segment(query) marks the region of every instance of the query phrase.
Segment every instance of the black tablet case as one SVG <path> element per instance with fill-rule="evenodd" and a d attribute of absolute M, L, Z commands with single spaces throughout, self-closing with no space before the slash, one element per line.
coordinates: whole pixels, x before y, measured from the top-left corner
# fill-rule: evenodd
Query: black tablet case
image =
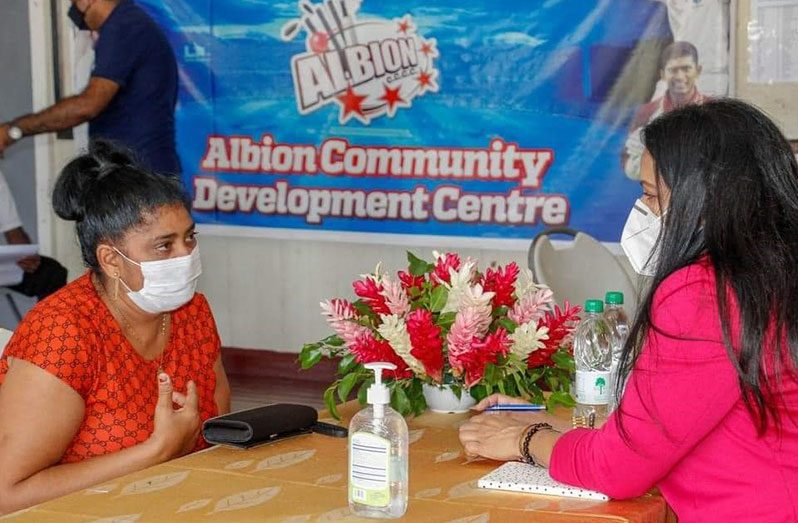
<path fill-rule="evenodd" d="M 309 432 L 318 419 L 318 412 L 313 408 L 308 406 L 295 404 L 274 404 L 228 414 L 209 419 L 203 424 L 203 437 L 209 444 L 225 444 L 243 448 L 247 448 L 267 442 Z"/>

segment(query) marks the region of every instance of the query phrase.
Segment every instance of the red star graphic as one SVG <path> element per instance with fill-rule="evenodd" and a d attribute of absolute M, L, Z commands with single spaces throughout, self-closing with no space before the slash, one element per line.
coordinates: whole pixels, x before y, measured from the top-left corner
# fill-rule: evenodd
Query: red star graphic
<path fill-rule="evenodd" d="M 423 71 L 418 74 L 417 79 L 421 88 L 428 87 L 431 85 L 431 75 Z"/>
<path fill-rule="evenodd" d="M 380 100 L 385 101 L 388 107 L 388 112 L 390 116 L 395 110 L 395 106 L 399 103 L 406 103 L 405 99 L 402 99 L 399 93 L 400 89 L 399 87 L 392 89 L 386 85 L 384 87 L 385 90 L 384 95 L 379 98 Z"/>
<path fill-rule="evenodd" d="M 409 29 L 409 22 L 406 20 L 402 20 L 399 24 L 399 32 L 406 33 Z"/>
<path fill-rule="evenodd" d="M 422 45 L 420 49 L 421 53 L 428 55 L 432 53 L 433 51 L 432 47 L 429 43 L 425 41 Z"/>
<path fill-rule="evenodd" d="M 348 86 L 345 94 L 337 97 L 338 100 L 341 104 L 344 112 L 343 117 L 345 120 L 350 113 L 355 113 L 365 118 L 361 105 L 367 96 L 359 95 L 353 91 L 351 86 Z"/>

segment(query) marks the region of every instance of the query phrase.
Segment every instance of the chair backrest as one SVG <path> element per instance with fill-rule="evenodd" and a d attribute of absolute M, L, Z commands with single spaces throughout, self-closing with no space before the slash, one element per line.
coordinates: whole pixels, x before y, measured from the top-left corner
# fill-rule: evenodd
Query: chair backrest
<path fill-rule="evenodd" d="M 5 347 L 7 343 L 13 334 L 13 331 L 0 327 L 0 356 L 2 356 Z"/>
<path fill-rule="evenodd" d="M 638 296 L 637 286 L 614 253 L 596 239 L 587 234 L 570 229 L 550 229 L 537 235 L 531 244 L 528 256 L 529 265 L 537 281 L 550 287 L 557 301 L 561 303 L 565 299 L 575 305 L 583 305 L 586 299 L 604 299 L 606 291 L 623 291 L 625 301 L 624 307 L 630 317 L 636 312 Z M 570 236 L 574 239 L 563 245 L 554 245 L 549 237 L 555 234 Z"/>

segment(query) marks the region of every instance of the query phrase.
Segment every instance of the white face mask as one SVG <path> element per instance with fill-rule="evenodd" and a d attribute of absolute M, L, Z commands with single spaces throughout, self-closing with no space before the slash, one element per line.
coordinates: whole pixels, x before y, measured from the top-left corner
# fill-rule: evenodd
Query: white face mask
<path fill-rule="evenodd" d="M 646 276 L 653 276 L 656 270 L 658 254 L 655 249 L 661 228 L 661 217 L 654 214 L 651 210 L 642 200 L 638 199 L 631 210 L 624 227 L 621 238 L 621 245 L 632 266 L 637 273 Z"/>
<path fill-rule="evenodd" d="M 126 260 L 140 267 L 144 281 L 142 288 L 138 291 L 132 291 L 123 280 L 122 283 L 128 291 L 127 295 L 137 306 L 146 312 L 154 314 L 172 311 L 182 306 L 190 301 L 194 295 L 197 281 L 202 271 L 198 244 L 189 255 L 162 260 L 138 262 L 132 260 L 116 249 L 119 254 Z"/>

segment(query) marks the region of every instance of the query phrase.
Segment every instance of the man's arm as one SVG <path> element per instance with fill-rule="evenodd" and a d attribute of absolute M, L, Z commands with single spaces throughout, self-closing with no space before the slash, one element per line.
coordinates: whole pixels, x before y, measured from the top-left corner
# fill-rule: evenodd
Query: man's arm
<path fill-rule="evenodd" d="M 57 131 L 71 128 L 94 118 L 104 110 L 119 90 L 119 84 L 107 79 L 98 77 L 92 77 L 86 89 L 80 94 L 63 99 L 46 109 L 37 113 L 23 116 L 0 126 L 0 154 L 15 141 L 8 136 L 8 130 L 12 125 L 21 129 L 24 136 Z"/>

